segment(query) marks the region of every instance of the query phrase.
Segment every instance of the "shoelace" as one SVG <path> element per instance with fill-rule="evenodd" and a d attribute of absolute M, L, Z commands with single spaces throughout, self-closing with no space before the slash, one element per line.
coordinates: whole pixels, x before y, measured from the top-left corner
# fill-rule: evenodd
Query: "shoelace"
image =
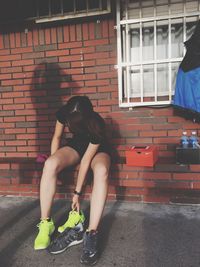
<path fill-rule="evenodd" d="M 48 232 L 47 228 L 45 228 L 43 227 L 46 221 L 47 220 L 42 220 L 37 224 L 37 228 L 38 226 L 39 230 L 42 230 L 45 232 Z M 44 229 L 42 229 L 42 228 L 43 228 Z M 44 230 L 45 230 L 46 231 L 44 231 Z"/>
<path fill-rule="evenodd" d="M 90 253 L 94 253 L 96 249 L 97 243 L 97 234 L 95 233 L 93 234 L 89 233 L 86 237 L 84 244 L 84 251 Z"/>
<path fill-rule="evenodd" d="M 70 238 L 72 237 L 73 239 L 76 238 L 77 234 L 75 230 L 70 228 L 67 228 L 64 232 L 59 235 L 53 242 L 55 244 L 59 245 L 68 241 L 73 241 Z"/>
<path fill-rule="evenodd" d="M 41 220 L 36 226 L 39 228 L 44 224 L 45 220 Z"/>

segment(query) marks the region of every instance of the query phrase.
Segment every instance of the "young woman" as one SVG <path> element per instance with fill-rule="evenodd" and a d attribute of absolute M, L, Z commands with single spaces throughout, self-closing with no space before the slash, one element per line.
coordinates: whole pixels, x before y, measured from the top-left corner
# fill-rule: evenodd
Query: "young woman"
<path fill-rule="evenodd" d="M 89 225 L 87 230 L 84 234 L 83 241 L 83 252 L 81 256 L 81 263 L 92 264 L 96 262 L 97 258 L 97 230 L 103 211 L 107 195 L 109 169 L 110 165 L 109 146 L 106 139 L 105 123 L 98 113 L 94 112 L 92 105 L 88 97 L 84 96 L 73 96 L 56 114 L 57 120 L 51 146 L 51 156 L 47 159 L 45 163 L 41 180 L 40 189 L 41 220 L 38 226 L 39 232 L 35 241 L 35 249 L 44 249 L 48 247 L 50 243 L 50 235 L 54 232 L 55 228 L 51 215 L 51 208 L 56 190 L 56 183 L 58 173 L 65 168 L 80 163 L 77 182 L 72 200 L 72 209 L 76 210 L 80 213 L 80 197 L 87 172 L 91 168 L 93 172 L 93 187 L 91 196 Z M 67 126 L 72 135 L 66 146 L 60 148 L 60 143 L 63 131 L 65 126 Z M 60 242 L 59 246 L 62 246 L 63 242 Z M 64 239 L 68 239 L 62 234 Z M 64 248 L 58 252 L 64 251 Z"/>

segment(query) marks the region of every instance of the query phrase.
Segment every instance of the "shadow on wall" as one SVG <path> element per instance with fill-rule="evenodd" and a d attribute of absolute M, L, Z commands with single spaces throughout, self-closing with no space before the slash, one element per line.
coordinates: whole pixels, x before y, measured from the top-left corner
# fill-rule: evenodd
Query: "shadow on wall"
<path fill-rule="evenodd" d="M 71 75 L 67 74 L 64 69 L 61 68 L 58 63 L 49 63 L 44 61 L 35 67 L 32 79 L 30 91 L 30 103 L 26 104 L 34 111 L 34 114 L 31 110 L 30 115 L 28 108 L 27 111 L 28 121 L 26 124 L 27 129 L 27 133 L 34 135 L 34 139 L 29 139 L 27 149 L 34 158 L 38 154 L 50 154 L 50 148 L 51 140 L 54 130 L 56 119 L 55 114 L 58 109 L 62 106 L 75 91 L 78 87 L 77 83 L 72 81 Z M 39 183 L 38 176 L 38 170 L 41 170 L 42 165 L 41 163 L 37 163 L 36 171 L 32 170 L 32 178 L 35 179 L 36 183 Z M 31 175 L 25 173 L 23 166 L 19 166 L 19 172 L 20 182 L 27 180 L 26 177 Z"/>
<path fill-rule="evenodd" d="M 62 83 L 66 82 L 70 84 L 71 80 L 71 75 L 65 74 L 63 70 L 59 66 L 59 64 L 55 63 L 49 63 L 43 62 L 35 68 L 32 82 L 31 95 L 31 99 L 33 107 L 35 111 L 35 122 L 32 126 L 36 127 L 36 132 L 35 145 L 39 153 L 50 153 L 50 147 L 49 147 L 53 132 L 56 118 L 55 117 L 55 113 L 64 103 L 69 98 L 72 93 L 72 89 L 70 87 L 64 88 Z"/>

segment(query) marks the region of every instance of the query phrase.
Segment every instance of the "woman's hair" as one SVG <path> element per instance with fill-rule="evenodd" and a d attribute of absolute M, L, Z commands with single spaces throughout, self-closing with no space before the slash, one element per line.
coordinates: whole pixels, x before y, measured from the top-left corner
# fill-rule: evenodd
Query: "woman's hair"
<path fill-rule="evenodd" d="M 90 115 L 93 111 L 93 107 L 91 102 L 88 97 L 84 96 L 75 96 L 71 98 L 70 98 L 67 103 L 66 108 L 67 115 L 69 115 L 75 113 L 79 113 L 84 116 L 86 116 Z"/>
<path fill-rule="evenodd" d="M 71 98 L 70 98 L 67 103 L 65 107 L 65 113 L 66 121 L 70 130 L 76 133 L 80 133 L 84 131 L 88 131 L 91 136 L 95 136 L 98 138 L 102 138 L 104 134 L 104 123 L 95 117 L 95 112 L 93 111 L 93 107 L 91 102 L 87 96 L 75 96 Z"/>

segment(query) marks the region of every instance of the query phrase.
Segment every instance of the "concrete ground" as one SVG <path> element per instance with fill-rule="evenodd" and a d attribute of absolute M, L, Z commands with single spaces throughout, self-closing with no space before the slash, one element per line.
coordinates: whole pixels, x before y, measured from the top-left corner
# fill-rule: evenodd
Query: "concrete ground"
<path fill-rule="evenodd" d="M 100 234 L 101 256 L 96 266 L 107 267 L 113 266 L 126 267 L 200 267 L 200 205 L 173 205 L 147 204 L 124 202 L 108 202 L 106 207 L 100 228 Z M 6 197 L 2 196 L 0 199 L 0 267 L 7 267 L 13 266 L 18 267 L 51 267 L 62 266 L 77 267 L 82 266 L 79 262 L 79 258 L 81 253 L 82 245 L 70 248 L 62 254 L 56 255 L 51 255 L 46 251 L 33 251 L 33 244 L 37 231 L 36 225 L 40 216 L 39 201 L 35 199 L 14 197 Z M 68 212 L 70 208 L 70 203 L 63 200 L 55 201 L 53 211 L 54 219 L 57 225 L 65 221 Z M 89 207 L 89 202 L 84 202 L 82 206 L 87 215 Z"/>

